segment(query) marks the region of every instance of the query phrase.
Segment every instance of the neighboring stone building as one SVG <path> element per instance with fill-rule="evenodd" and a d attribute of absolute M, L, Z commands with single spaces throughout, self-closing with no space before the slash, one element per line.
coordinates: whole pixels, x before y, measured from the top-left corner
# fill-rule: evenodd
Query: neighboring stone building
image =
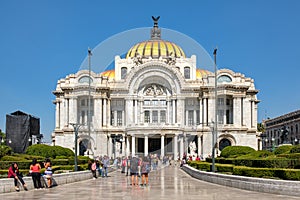
<path fill-rule="evenodd" d="M 299 130 L 300 122 L 300 110 L 296 110 L 298 111 L 291 112 L 287 114 L 272 119 L 268 119 L 263 122 L 263 123 L 265 127 L 265 132 L 266 133 L 262 134 L 262 139 L 263 149 L 271 150 L 273 147 L 273 149 L 279 146 L 279 145 L 288 144 L 299 144 L 300 134 Z"/>
<path fill-rule="evenodd" d="M 55 129 L 52 135 L 54 144 L 74 149 L 74 137 L 73 128 L 70 123 L 84 124 L 79 129 L 79 153 L 97 156 L 101 155 L 118 156 L 154 153 L 160 155 L 170 155 L 176 158 L 181 157 L 186 153 L 196 153 L 200 156 L 206 157 L 212 154 L 212 131 L 215 107 L 214 84 L 214 73 L 206 70 L 197 68 L 196 56 L 186 57 L 183 49 L 174 43 L 160 39 L 161 31 L 158 27 L 156 20 L 151 31 L 151 39 L 135 44 L 128 52 L 125 58 L 116 55 L 114 69 L 97 74 L 88 70 L 80 70 L 75 74 L 71 74 L 58 81 L 56 89 L 53 93 L 56 97 L 54 103 L 56 107 L 56 122 Z M 256 96 L 258 92 L 255 88 L 253 79 L 227 69 L 220 69 L 218 73 L 218 143 L 217 147 L 221 149 L 229 145 L 245 145 L 258 149 L 257 128 L 257 107 L 258 101 Z M 88 103 L 90 98 L 90 107 Z"/>

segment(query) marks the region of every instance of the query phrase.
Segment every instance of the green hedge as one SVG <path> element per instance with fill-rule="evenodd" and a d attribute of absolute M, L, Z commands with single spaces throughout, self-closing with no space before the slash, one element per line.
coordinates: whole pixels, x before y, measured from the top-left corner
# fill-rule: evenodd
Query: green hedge
<path fill-rule="evenodd" d="M 286 154 L 290 153 L 290 150 L 294 147 L 291 145 L 284 145 L 277 147 L 274 152 L 275 155 L 282 154 Z"/>
<path fill-rule="evenodd" d="M 250 153 L 254 152 L 256 151 L 252 148 L 247 146 L 229 146 L 225 147 L 222 151 L 220 156 L 226 158 L 233 158 L 237 157 L 241 155 L 249 154 Z"/>
<path fill-rule="evenodd" d="M 198 161 L 189 161 L 188 163 L 190 166 L 202 171 L 211 171 L 211 166 L 212 164 L 208 162 Z M 216 171 L 221 172 L 232 172 L 233 170 L 234 165 L 228 164 L 220 164 L 216 163 L 215 165 Z"/>
<path fill-rule="evenodd" d="M 12 152 L 12 150 L 9 146 L 3 145 L 0 144 L 0 158 L 6 155 L 10 155 Z"/>
<path fill-rule="evenodd" d="M 290 153 L 294 154 L 295 153 L 300 153 L 300 145 L 295 145 L 290 149 Z"/>
<path fill-rule="evenodd" d="M 280 169 L 260 168 L 256 168 L 240 166 L 237 166 L 233 168 L 233 174 L 236 175 L 251 177 L 268 178 L 273 178 L 275 177 L 286 180 L 295 180 L 299 181 L 300 179 L 300 170 L 292 169 Z"/>
<path fill-rule="evenodd" d="M 33 155 L 41 156 L 51 158 L 56 158 L 56 156 L 68 156 L 66 157 L 74 156 L 74 152 L 71 150 L 70 149 L 59 146 L 51 146 L 43 144 L 35 144 L 37 145 L 33 145 L 27 148 L 26 153 L 26 154 Z"/>
<path fill-rule="evenodd" d="M 248 159 L 235 159 L 233 162 L 234 165 L 239 166 L 255 167 L 262 168 L 287 168 L 292 169 L 297 167 L 300 166 L 300 160 L 298 159 L 297 159 L 277 158 L 275 159 Z"/>
<path fill-rule="evenodd" d="M 73 165 L 74 165 L 74 157 L 71 157 L 67 159 L 51 159 L 52 165 L 55 166 Z M 21 161 L 17 161 L 18 165 L 19 165 L 19 169 L 29 169 L 30 165 L 32 162 L 32 160 L 23 160 Z M 14 160 L 12 161 L 0 161 L 0 169 L 5 170 L 6 170 L 11 166 L 12 162 L 17 162 Z M 78 157 L 77 162 L 78 165 L 87 165 L 89 158 Z M 45 159 L 43 158 L 39 159 L 38 158 L 38 163 L 39 161 L 42 165 Z"/>

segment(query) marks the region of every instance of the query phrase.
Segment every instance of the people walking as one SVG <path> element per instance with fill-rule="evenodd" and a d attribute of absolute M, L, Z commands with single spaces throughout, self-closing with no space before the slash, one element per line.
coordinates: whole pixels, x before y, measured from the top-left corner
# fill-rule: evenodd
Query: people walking
<path fill-rule="evenodd" d="M 36 189 L 40 189 L 42 188 L 41 183 L 41 176 L 40 172 L 41 168 L 40 164 L 38 163 L 36 158 L 34 158 L 31 165 L 30 166 L 30 171 L 32 178 L 35 190 Z"/>
<path fill-rule="evenodd" d="M 53 175 L 52 168 L 52 164 L 50 159 L 48 158 L 47 157 L 44 164 L 45 168 L 45 176 L 47 180 L 47 187 L 50 188 L 52 187 L 52 173 Z"/>
<path fill-rule="evenodd" d="M 23 186 L 24 190 L 28 190 L 26 185 L 23 179 L 22 173 L 21 175 L 19 171 L 18 164 L 15 162 L 9 167 L 8 172 L 8 178 L 14 178 L 14 183 L 15 189 L 16 191 L 20 191 L 20 188 L 18 186 L 18 181 L 20 181 Z"/>

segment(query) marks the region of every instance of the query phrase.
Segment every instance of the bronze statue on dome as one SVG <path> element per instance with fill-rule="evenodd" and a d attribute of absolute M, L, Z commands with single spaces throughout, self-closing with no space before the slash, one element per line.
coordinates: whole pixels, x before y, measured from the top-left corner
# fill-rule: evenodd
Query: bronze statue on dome
<path fill-rule="evenodd" d="M 154 27 L 158 27 L 158 21 L 160 17 L 161 16 L 156 17 L 152 16 L 152 18 L 154 22 Z"/>

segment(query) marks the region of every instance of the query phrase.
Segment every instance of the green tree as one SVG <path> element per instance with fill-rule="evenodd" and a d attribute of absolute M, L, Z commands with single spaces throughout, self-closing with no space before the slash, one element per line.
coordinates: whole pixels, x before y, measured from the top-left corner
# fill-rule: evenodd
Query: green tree
<path fill-rule="evenodd" d="M 257 131 L 263 133 L 265 132 L 265 128 L 263 123 L 258 123 L 257 126 Z"/>

